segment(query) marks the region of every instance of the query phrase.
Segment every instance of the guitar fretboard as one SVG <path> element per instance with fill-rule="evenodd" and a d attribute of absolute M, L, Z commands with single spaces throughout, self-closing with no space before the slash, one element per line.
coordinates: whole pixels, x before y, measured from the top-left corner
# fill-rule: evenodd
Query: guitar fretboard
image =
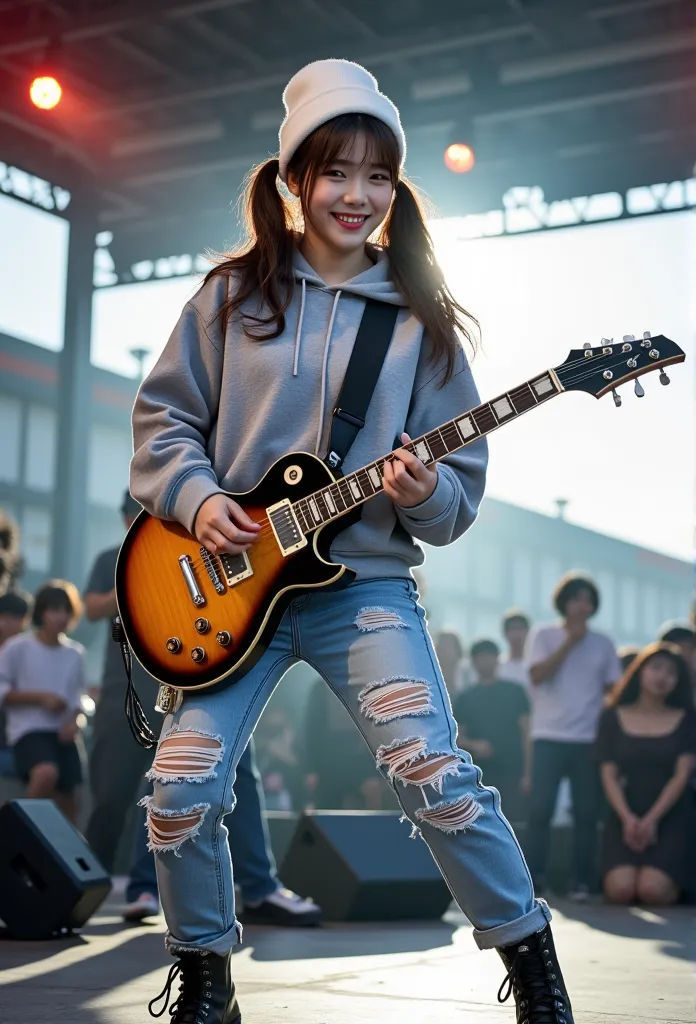
<path fill-rule="evenodd" d="M 423 464 L 430 465 L 492 431 L 505 422 L 509 421 L 558 394 L 562 390 L 553 371 L 548 371 L 516 388 L 448 422 L 403 446 L 417 456 Z M 356 506 L 383 491 L 383 466 L 395 457 L 388 455 L 343 477 L 293 504 L 293 510 L 303 532 L 307 534 L 346 513 Z"/>

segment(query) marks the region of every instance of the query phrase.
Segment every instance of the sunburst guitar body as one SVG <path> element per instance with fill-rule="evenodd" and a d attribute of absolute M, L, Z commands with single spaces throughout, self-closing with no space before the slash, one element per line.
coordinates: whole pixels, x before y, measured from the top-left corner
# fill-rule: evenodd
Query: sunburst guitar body
<path fill-rule="evenodd" d="M 179 523 L 161 520 L 141 511 L 130 529 L 119 554 L 116 573 L 116 589 L 119 614 L 132 651 L 148 673 L 163 684 L 186 690 L 230 684 L 251 668 L 265 651 L 289 602 L 297 595 L 320 588 L 343 587 L 356 576 L 352 570 L 328 560 L 332 538 L 360 516 L 360 507 L 306 536 L 306 521 L 299 527 L 296 514 L 289 510 L 302 499 L 336 481 L 325 463 L 309 453 L 290 453 L 277 461 L 254 489 L 243 494 L 229 494 L 253 520 L 264 526 L 249 552 L 239 555 L 212 556 Z"/>

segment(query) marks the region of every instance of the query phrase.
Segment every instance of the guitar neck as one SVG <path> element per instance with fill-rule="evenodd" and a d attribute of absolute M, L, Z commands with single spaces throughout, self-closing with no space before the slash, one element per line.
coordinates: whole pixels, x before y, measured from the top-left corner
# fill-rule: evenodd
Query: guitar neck
<path fill-rule="evenodd" d="M 432 465 L 463 447 L 564 391 L 555 370 L 551 369 L 520 386 L 453 419 L 403 446 L 414 454 L 426 465 Z M 293 504 L 293 510 L 302 529 L 307 534 L 351 511 L 356 506 L 383 492 L 382 478 L 385 463 L 394 459 L 390 454 L 341 478 Z"/>

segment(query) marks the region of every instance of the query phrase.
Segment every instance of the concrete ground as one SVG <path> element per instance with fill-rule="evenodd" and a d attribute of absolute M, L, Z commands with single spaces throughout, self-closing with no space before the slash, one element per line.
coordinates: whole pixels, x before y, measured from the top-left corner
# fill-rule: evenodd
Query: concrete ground
<path fill-rule="evenodd" d="M 442 922 L 386 925 L 333 925 L 307 932 L 246 928 L 244 945 L 233 960 L 245 1024 L 407 1024 L 464 1022 L 498 1024 L 515 1022 L 511 1002 L 500 1007 L 495 998 L 505 972 L 495 952 L 480 953 L 473 942 L 470 926 L 458 911 L 450 911 Z M 553 901 L 555 936 L 578 1024 L 667 1024 L 696 1021 L 696 1002 L 693 970 L 695 947 L 693 907 L 659 911 L 572 905 Z M 0 1023 L 5 1024 L 142 1024 L 150 1019 L 146 1003 L 162 989 L 170 962 L 163 950 L 163 918 L 142 926 L 122 926 L 118 901 L 113 899 L 96 914 L 79 936 L 50 942 L 21 942 L 0 938 Z"/>

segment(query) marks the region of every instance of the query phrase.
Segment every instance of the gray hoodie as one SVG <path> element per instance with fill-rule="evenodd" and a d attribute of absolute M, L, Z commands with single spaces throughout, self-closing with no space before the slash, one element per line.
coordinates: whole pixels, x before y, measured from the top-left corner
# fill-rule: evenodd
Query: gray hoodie
<path fill-rule="evenodd" d="M 140 388 L 133 412 L 134 453 L 129 486 L 133 495 L 155 517 L 177 520 L 191 533 L 200 504 L 219 491 L 243 492 L 252 489 L 278 457 L 296 450 L 326 456 L 332 417 L 367 297 L 403 307 L 398 314 L 394 335 L 361 431 L 344 461 L 346 474 L 394 450 L 404 429 L 414 439 L 478 404 L 479 398 L 462 348 L 454 375 L 444 388 L 437 390 L 444 369 L 428 359 L 429 344 L 422 327 L 390 280 L 388 256 L 382 250 L 373 249 L 374 266 L 338 287 L 325 285 L 298 251 L 295 256 L 296 286 L 282 335 L 270 341 L 252 341 L 242 332 L 241 313 L 259 311 L 253 302 L 231 318 L 224 338 L 216 315 L 234 278 L 214 277 L 188 302 L 160 358 Z M 480 439 L 439 462 L 436 491 L 420 505 L 406 509 L 394 505 L 384 492 L 364 503 L 361 520 L 336 536 L 331 549 L 332 557 L 355 570 L 359 579 L 406 575 L 425 558 L 417 540 L 442 547 L 460 537 L 473 521 L 483 494 L 487 456 L 486 439 Z"/>

